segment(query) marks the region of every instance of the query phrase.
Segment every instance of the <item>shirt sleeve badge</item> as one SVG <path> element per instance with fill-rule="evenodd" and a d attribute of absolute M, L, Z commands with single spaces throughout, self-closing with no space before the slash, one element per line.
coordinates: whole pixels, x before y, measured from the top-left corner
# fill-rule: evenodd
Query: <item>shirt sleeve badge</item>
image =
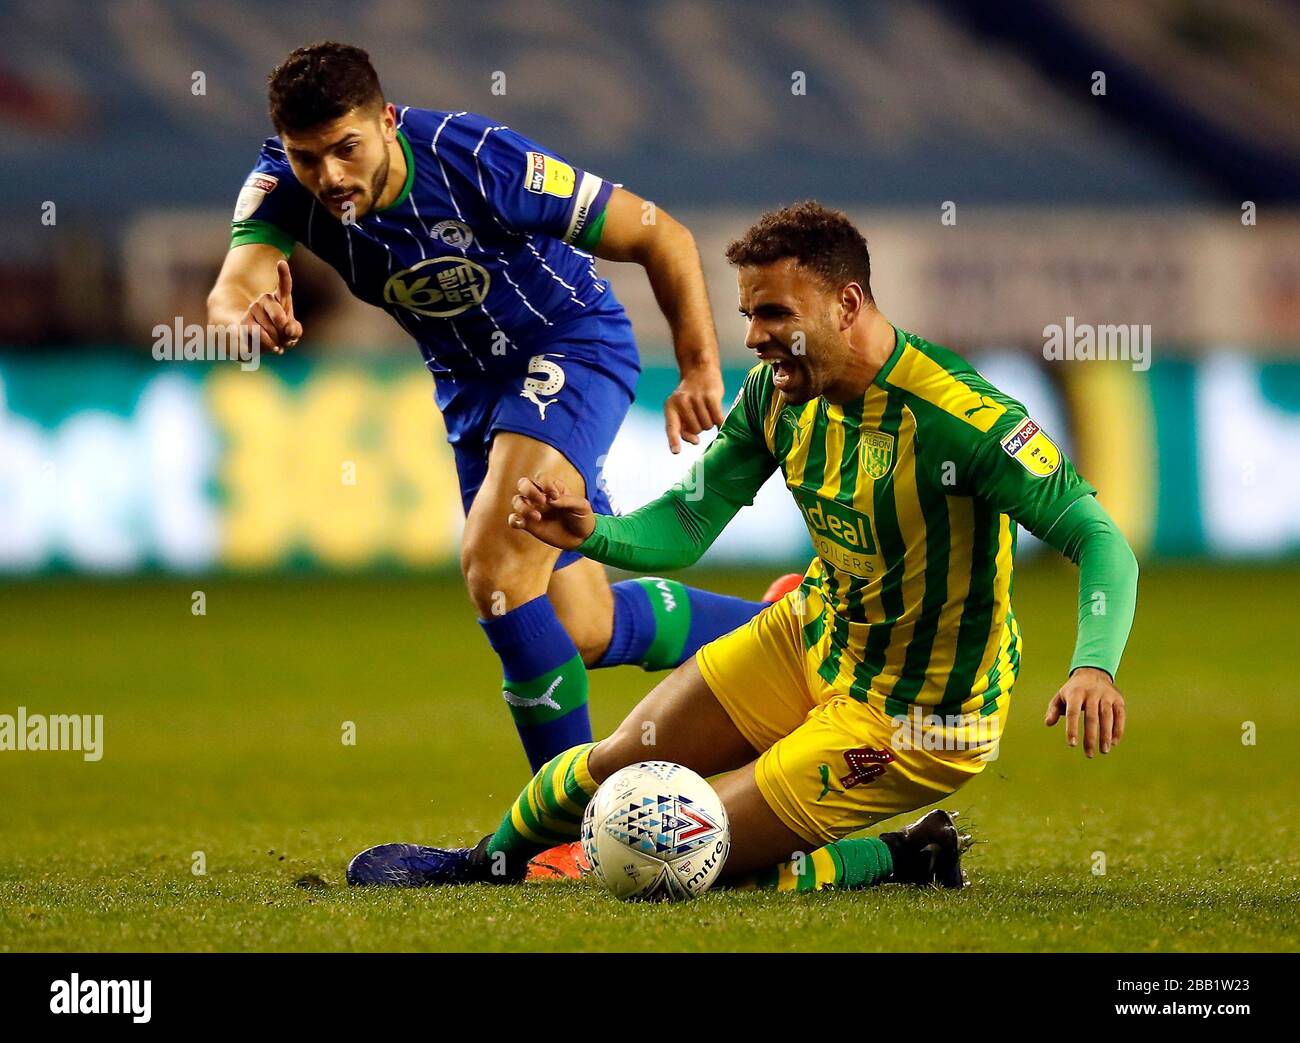
<path fill-rule="evenodd" d="M 525 186 L 528 191 L 537 194 L 546 194 L 562 198 L 569 198 L 573 195 L 576 185 L 576 174 L 574 168 L 559 160 L 539 152 L 529 151 L 526 155 L 527 166 Z"/>
<path fill-rule="evenodd" d="M 269 174 L 254 172 L 247 179 L 238 196 L 232 220 L 238 222 L 250 218 L 257 210 L 266 196 L 278 185 L 278 178 Z"/>
<path fill-rule="evenodd" d="M 1001 440 L 1001 446 L 1008 455 L 1019 462 L 1029 473 L 1038 477 L 1048 477 L 1060 467 L 1061 453 L 1059 449 L 1032 419 L 1027 417 Z"/>

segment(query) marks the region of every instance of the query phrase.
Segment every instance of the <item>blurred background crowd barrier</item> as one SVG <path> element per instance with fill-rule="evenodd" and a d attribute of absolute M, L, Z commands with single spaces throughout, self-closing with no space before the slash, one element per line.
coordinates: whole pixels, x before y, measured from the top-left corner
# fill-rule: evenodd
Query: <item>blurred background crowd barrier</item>
<path fill-rule="evenodd" d="M 696 232 L 718 323 L 730 397 L 747 365 L 725 246 L 765 209 L 808 197 L 847 209 L 868 235 L 876 300 L 896 324 L 967 354 L 990 379 L 1021 399 L 1076 460 L 1143 556 L 1282 557 L 1300 552 L 1300 64 L 1300 8 L 1283 0 L 1146 0 L 1142 2 L 716 2 L 438 3 L 68 2 L 0 2 L 0 142 L 9 193 L 0 275 L 0 572 L 452 567 L 461 515 L 449 450 L 416 349 L 388 316 L 351 299 L 336 276 L 300 248 L 294 255 L 296 309 L 308 335 L 291 359 L 266 358 L 259 369 L 153 358 L 154 327 L 203 321 L 205 295 L 223 258 L 233 200 L 266 135 L 265 75 L 294 45 L 330 37 L 367 46 L 393 101 L 485 112 L 676 215 Z M 687 465 L 667 452 L 658 408 L 674 383 L 668 334 L 640 268 L 601 264 L 633 319 L 646 365 L 637 401 L 604 471 L 617 506 L 627 510 L 659 494 Z M 780 561 L 799 568 L 810 551 L 798 513 L 772 484 L 710 553 L 714 562 Z M 1151 348 L 1142 363 L 1047 358 L 1051 327 L 1129 329 Z"/>

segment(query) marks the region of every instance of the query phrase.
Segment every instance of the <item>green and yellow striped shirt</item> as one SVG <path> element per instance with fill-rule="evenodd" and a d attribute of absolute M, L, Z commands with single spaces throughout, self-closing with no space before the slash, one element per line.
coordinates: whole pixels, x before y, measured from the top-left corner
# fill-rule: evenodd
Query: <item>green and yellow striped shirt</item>
<path fill-rule="evenodd" d="M 751 370 L 719 434 L 699 462 L 691 485 L 679 485 L 670 498 L 677 526 L 686 531 L 717 528 L 715 516 L 702 522 L 684 488 L 700 489 L 698 509 L 722 504 L 726 521 L 747 504 L 778 466 L 807 524 L 817 555 L 806 574 L 804 641 L 824 679 L 897 715 L 915 704 L 942 713 L 991 711 L 999 694 L 1010 687 L 1019 666 L 1020 632 L 1011 608 L 1012 566 L 1017 522 L 1044 537 L 1074 501 L 1094 491 L 1018 403 L 991 385 L 957 354 L 900 330 L 893 353 L 863 396 L 840 406 L 818 398 L 800 406 L 785 405 L 764 363 Z M 591 557 L 626 567 L 668 567 L 685 564 L 668 549 L 659 560 L 644 529 L 634 532 L 636 515 L 655 516 L 652 504 L 626 519 L 597 518 L 597 530 L 581 549 Z M 635 553 L 619 553 L 635 542 Z"/>

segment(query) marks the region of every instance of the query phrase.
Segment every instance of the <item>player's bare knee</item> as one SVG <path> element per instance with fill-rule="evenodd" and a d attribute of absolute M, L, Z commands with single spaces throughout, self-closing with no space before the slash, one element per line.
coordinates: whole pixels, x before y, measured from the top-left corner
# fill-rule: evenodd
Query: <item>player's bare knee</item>
<path fill-rule="evenodd" d="M 461 567 L 469 595 L 481 618 L 486 619 L 502 615 L 545 593 L 550 563 L 533 555 L 522 555 L 499 543 L 494 546 L 487 545 L 486 541 L 466 540 L 462 548 Z"/>
<path fill-rule="evenodd" d="M 472 564 L 465 572 L 466 588 L 480 618 L 485 619 L 502 616 L 539 596 L 545 590 L 539 584 L 527 582 L 525 577 L 513 570 L 490 565 Z"/>

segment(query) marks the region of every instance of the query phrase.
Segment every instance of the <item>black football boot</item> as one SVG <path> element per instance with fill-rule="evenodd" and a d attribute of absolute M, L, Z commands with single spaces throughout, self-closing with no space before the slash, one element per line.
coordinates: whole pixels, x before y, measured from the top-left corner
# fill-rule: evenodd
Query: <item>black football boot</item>
<path fill-rule="evenodd" d="M 898 882 L 924 886 L 934 884 L 951 889 L 961 889 L 967 882 L 960 863 L 961 855 L 972 843 L 970 835 L 960 834 L 954 821 L 957 812 L 934 810 L 899 831 L 881 833 L 880 838 L 890 850 L 894 869 L 887 882 Z"/>

